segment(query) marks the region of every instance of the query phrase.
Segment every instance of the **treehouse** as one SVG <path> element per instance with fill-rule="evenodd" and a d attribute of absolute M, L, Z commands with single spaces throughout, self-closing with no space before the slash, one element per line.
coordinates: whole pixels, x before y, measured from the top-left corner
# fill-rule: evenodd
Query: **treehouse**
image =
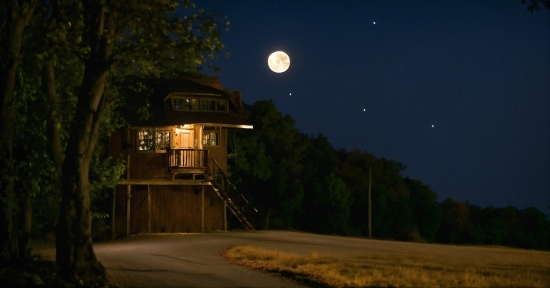
<path fill-rule="evenodd" d="M 121 157 L 126 161 L 127 169 L 120 183 L 114 188 L 112 227 L 112 237 L 116 238 L 121 236 L 144 233 L 198 232 L 227 230 L 227 209 L 248 229 L 253 229 L 252 220 L 255 210 L 248 202 L 234 187 L 227 178 L 227 157 L 228 129 L 253 129 L 246 120 L 240 92 L 223 90 L 218 78 L 185 78 L 181 79 L 146 82 L 146 89 L 152 92 L 148 100 L 150 116 L 146 120 L 129 117 L 130 125 L 113 133 L 110 138 L 109 153 L 114 158 Z"/>

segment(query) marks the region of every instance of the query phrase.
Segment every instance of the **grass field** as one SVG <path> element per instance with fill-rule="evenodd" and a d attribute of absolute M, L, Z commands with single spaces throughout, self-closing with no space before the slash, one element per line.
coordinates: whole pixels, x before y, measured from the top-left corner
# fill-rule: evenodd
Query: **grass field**
<path fill-rule="evenodd" d="M 287 253 L 250 246 L 237 246 L 229 249 L 223 253 L 223 257 L 231 263 L 265 271 L 278 273 L 299 279 L 308 279 L 313 282 L 333 287 L 366 287 L 370 286 L 425 287 L 550 287 L 550 252 L 515 249 L 502 247 L 483 247 L 421 244 L 416 245 L 400 242 L 388 242 L 390 246 L 388 250 L 356 255 L 320 254 L 316 253 L 304 254 Z"/>

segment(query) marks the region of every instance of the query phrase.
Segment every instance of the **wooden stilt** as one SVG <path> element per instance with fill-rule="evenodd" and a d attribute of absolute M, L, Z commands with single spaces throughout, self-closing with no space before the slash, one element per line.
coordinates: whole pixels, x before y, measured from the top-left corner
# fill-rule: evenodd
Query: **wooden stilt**
<path fill-rule="evenodd" d="M 126 236 L 130 236 L 130 218 L 131 212 L 130 208 L 131 202 L 131 185 L 127 185 L 127 198 L 126 221 Z"/>
<path fill-rule="evenodd" d="M 130 218 L 131 212 L 130 208 L 131 198 L 131 186 L 129 183 L 127 186 L 127 193 L 126 220 L 126 237 L 130 236 Z M 130 158 L 130 153 L 129 149 L 126 149 L 127 162 L 126 175 L 126 179 L 129 180 L 130 178 L 130 169 L 131 165 Z M 126 130 L 126 143 L 130 143 L 130 127 L 128 126 Z"/>
<path fill-rule="evenodd" d="M 204 186 L 200 186 L 201 188 L 201 233 L 204 233 L 204 219 L 205 215 L 204 206 Z"/>
<path fill-rule="evenodd" d="M 152 215 L 151 202 L 151 190 L 150 185 L 147 185 L 148 193 L 147 198 L 148 216 L 148 233 L 151 233 L 151 219 Z"/>
<path fill-rule="evenodd" d="M 111 221 L 111 240 L 115 240 L 116 238 L 115 225 L 115 221 L 116 203 L 116 187 L 114 187 L 113 190 L 112 210 Z"/>
<path fill-rule="evenodd" d="M 223 202 L 223 217 L 224 227 L 224 231 L 227 232 L 227 204 L 225 200 Z"/>

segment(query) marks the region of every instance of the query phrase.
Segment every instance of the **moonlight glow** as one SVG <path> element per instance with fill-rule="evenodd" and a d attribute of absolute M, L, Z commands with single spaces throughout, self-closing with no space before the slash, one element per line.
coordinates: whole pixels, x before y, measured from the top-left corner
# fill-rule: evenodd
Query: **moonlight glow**
<path fill-rule="evenodd" d="M 271 54 L 268 59 L 268 65 L 269 67 L 273 72 L 280 73 L 284 72 L 289 68 L 290 64 L 290 59 L 288 55 L 285 52 L 281 51 L 276 51 Z"/>

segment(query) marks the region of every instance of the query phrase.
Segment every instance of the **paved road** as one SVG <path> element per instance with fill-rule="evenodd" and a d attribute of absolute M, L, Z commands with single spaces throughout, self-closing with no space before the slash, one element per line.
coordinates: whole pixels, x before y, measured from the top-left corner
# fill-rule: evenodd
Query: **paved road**
<path fill-rule="evenodd" d="M 220 257 L 220 253 L 231 246 L 246 244 L 282 251 L 304 253 L 317 252 L 321 253 L 357 255 L 367 253 L 371 254 L 392 252 L 385 241 L 380 241 L 303 233 L 282 231 L 259 231 L 251 232 L 208 233 L 204 234 L 173 234 L 136 236 L 110 242 L 94 244 L 94 249 L 98 258 L 107 269 L 109 278 L 113 283 L 123 287 L 304 287 L 304 285 L 275 275 L 256 271 L 247 268 L 229 264 L 224 259 Z M 39 252 L 46 257 L 53 257 L 54 249 L 46 249 Z"/>
<path fill-rule="evenodd" d="M 139 236 L 109 243 L 95 245 L 94 249 L 98 258 L 106 267 L 111 281 L 122 287 L 305 287 L 289 280 L 243 267 L 228 264 L 224 259 L 220 257 L 220 253 L 231 246 L 248 243 L 255 243 L 254 239 L 262 233 L 242 233 L 179 234 Z"/>

